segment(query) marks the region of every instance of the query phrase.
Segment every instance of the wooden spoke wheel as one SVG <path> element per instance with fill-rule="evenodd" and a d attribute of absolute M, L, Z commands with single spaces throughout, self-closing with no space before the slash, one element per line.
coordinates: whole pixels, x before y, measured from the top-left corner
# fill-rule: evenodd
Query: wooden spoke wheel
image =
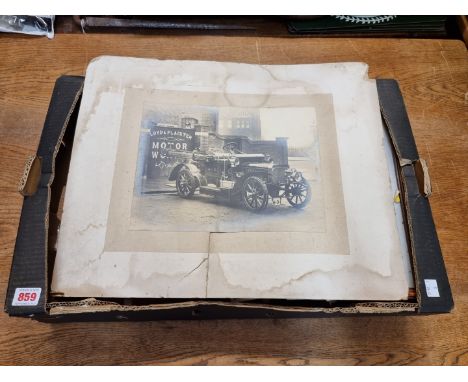
<path fill-rule="evenodd" d="M 188 169 L 183 169 L 178 172 L 176 182 L 176 186 L 178 195 L 184 198 L 188 198 L 192 196 L 196 189 L 196 181 L 194 177 Z"/>
<path fill-rule="evenodd" d="M 308 182 L 304 179 L 300 180 L 302 181 L 297 182 L 293 182 L 286 186 L 285 194 L 286 198 L 290 205 L 296 208 L 302 208 L 306 206 L 309 202 L 311 198 L 310 186 Z"/>
<path fill-rule="evenodd" d="M 264 181 L 260 178 L 253 176 L 249 176 L 251 177 L 246 178 L 243 184 L 242 195 L 242 201 L 245 208 L 249 210 L 258 212 L 263 210 L 267 207 L 268 203 L 269 196 L 267 187 Z"/>

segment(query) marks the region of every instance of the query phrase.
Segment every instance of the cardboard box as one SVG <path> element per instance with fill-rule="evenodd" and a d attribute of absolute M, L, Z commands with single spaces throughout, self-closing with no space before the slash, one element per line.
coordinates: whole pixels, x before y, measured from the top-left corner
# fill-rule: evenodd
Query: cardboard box
<path fill-rule="evenodd" d="M 402 193 L 401 197 L 406 225 L 415 285 L 415 293 L 409 293 L 408 300 L 391 302 L 369 301 L 268 300 L 190 299 L 82 299 L 51 296 L 49 290 L 55 255 L 55 246 L 60 219 L 60 211 L 72 148 L 74 132 L 84 81 L 84 77 L 64 76 L 57 79 L 36 156 L 28 161 L 20 185 L 20 192 L 25 196 L 16 242 L 5 306 L 5 311 L 12 316 L 23 316 L 49 322 L 81 320 L 136 320 L 179 319 L 287 317 L 319 317 L 379 314 L 421 314 L 448 313 L 453 307 L 452 296 L 428 200 L 430 193 L 430 179 L 424 160 L 419 157 L 398 83 L 393 80 L 376 80 L 383 120 L 393 143 Z"/>

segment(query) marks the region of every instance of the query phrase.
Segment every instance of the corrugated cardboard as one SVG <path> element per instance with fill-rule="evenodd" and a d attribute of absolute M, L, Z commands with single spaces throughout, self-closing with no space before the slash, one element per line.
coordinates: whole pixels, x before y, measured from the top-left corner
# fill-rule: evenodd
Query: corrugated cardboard
<path fill-rule="evenodd" d="M 63 76 L 58 79 L 52 97 L 37 155 L 28 162 L 25 173 L 21 181 L 20 191 L 25 197 L 15 249 L 5 307 L 6 312 L 14 316 L 26 316 L 46 321 L 96 320 L 129 319 L 133 320 L 166 319 L 235 318 L 270 317 L 301 317 L 347 315 L 390 314 L 424 314 L 449 312 L 453 306 L 452 296 L 427 196 L 430 196 L 430 182 L 427 167 L 418 154 L 401 93 L 395 80 L 376 80 L 382 115 L 393 144 L 397 161 L 400 165 L 399 172 L 410 251 L 417 292 L 406 301 L 385 302 L 341 301 L 254 300 L 244 301 L 229 300 L 135 299 L 112 299 L 104 301 L 95 299 L 66 299 L 48 294 L 55 252 L 55 243 L 60 214 L 61 200 L 69 163 L 74 130 L 84 81 L 82 77 Z M 14 306 L 12 302 L 17 288 L 41 288 L 41 293 L 37 306 Z M 430 297 L 427 291 L 428 279 L 431 286 L 437 284 L 439 297 Z"/>

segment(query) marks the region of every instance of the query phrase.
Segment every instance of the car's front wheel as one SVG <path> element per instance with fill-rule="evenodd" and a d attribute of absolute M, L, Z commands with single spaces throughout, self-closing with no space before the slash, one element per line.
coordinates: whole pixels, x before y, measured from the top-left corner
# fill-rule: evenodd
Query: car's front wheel
<path fill-rule="evenodd" d="M 192 196 L 196 189 L 196 179 L 188 169 L 183 169 L 178 172 L 176 182 L 176 186 L 178 195 L 184 198 L 188 198 Z"/>
<path fill-rule="evenodd" d="M 301 179 L 300 181 L 296 181 L 291 183 L 286 186 L 285 195 L 287 200 L 292 207 L 297 208 L 304 208 L 309 202 L 311 198 L 310 186 L 306 179 Z"/>
<path fill-rule="evenodd" d="M 268 203 L 269 196 L 267 187 L 265 183 L 261 178 L 254 176 L 250 176 L 244 180 L 242 190 L 242 201 L 244 206 L 249 210 L 258 212 L 263 210 L 267 207 Z"/>

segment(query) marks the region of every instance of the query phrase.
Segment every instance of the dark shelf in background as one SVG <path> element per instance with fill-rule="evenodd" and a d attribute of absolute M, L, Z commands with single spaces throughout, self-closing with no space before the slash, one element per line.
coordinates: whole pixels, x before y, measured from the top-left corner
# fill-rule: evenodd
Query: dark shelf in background
<path fill-rule="evenodd" d="M 175 35 L 221 35 L 279 37 L 386 37 L 413 38 L 432 38 L 463 39 L 455 16 L 398 16 L 386 22 L 363 24 L 355 22 L 344 21 L 332 16 L 183 16 L 57 16 L 55 26 L 56 33 L 119 33 L 142 34 Z"/>

